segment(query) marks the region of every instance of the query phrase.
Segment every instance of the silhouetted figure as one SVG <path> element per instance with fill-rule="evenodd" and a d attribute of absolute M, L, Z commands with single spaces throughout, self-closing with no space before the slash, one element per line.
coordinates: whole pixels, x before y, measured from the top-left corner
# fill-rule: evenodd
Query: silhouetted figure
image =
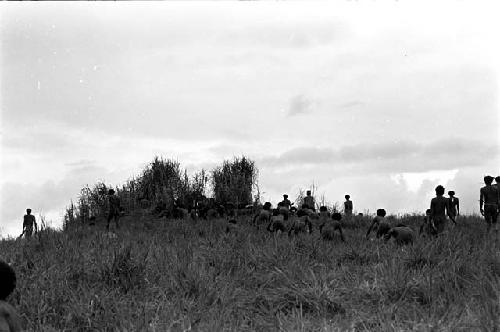
<path fill-rule="evenodd" d="M 431 210 L 427 208 L 426 213 L 423 222 L 420 227 L 419 231 L 419 235 L 423 234 L 424 233 L 428 235 L 436 235 L 438 234 L 437 229 L 431 216 Z"/>
<path fill-rule="evenodd" d="M 446 226 L 447 220 L 447 216 L 449 209 L 449 200 L 443 196 L 445 191 L 445 187 L 438 185 L 435 189 L 436 197 L 432 198 L 430 206 L 431 213 L 431 217 L 434 222 L 438 235 L 443 232 Z"/>
<path fill-rule="evenodd" d="M 303 198 L 303 205 L 306 205 L 307 207 L 307 209 L 309 209 L 313 211 L 315 211 L 315 201 L 313 196 L 311 196 L 311 191 L 309 190 L 307 191 L 306 192 L 306 197 Z"/>
<path fill-rule="evenodd" d="M 480 212 L 485 218 L 487 225 L 487 230 L 490 231 L 492 224 L 495 224 L 495 231 L 498 231 L 498 227 L 497 220 L 499 203 L 499 194 L 498 187 L 492 186 L 493 177 L 488 175 L 484 177 L 485 186 L 480 189 Z"/>
<path fill-rule="evenodd" d="M 291 209 L 290 208 L 293 204 L 288 198 L 288 196 L 289 195 L 285 194 L 283 196 L 282 206 L 286 207 L 287 209 Z"/>
<path fill-rule="evenodd" d="M 111 220 L 115 220 L 116 228 L 119 228 L 120 208 L 120 199 L 115 195 L 115 191 L 113 189 L 109 189 L 108 194 L 109 210 L 106 229 L 109 231 L 109 228 Z"/>
<path fill-rule="evenodd" d="M 322 223 L 319 227 L 320 232 L 322 239 L 326 240 L 330 240 L 330 241 L 334 239 L 335 232 L 338 231 L 340 235 L 341 241 L 344 242 L 345 240 L 340 222 L 342 218 L 341 214 L 337 212 L 333 212 L 335 213 L 332 213 L 331 221 L 327 221 Z"/>
<path fill-rule="evenodd" d="M 345 214 L 347 218 L 351 218 L 353 211 L 353 203 L 350 199 L 350 195 L 345 195 L 344 209 L 344 214 Z"/>
<path fill-rule="evenodd" d="M 288 196 L 289 195 L 285 194 L 283 196 L 283 201 L 279 203 L 278 204 L 278 208 L 280 212 L 283 216 L 285 221 L 287 221 L 289 217 L 290 213 L 290 209 L 293 204 L 288 198 Z"/>
<path fill-rule="evenodd" d="M 458 197 L 455 197 L 455 192 L 453 191 L 448 191 L 449 199 L 448 197 L 449 203 L 448 217 L 456 224 L 456 218 L 458 217 L 459 213 L 459 201 Z"/>
<path fill-rule="evenodd" d="M 32 210 L 28 208 L 26 211 L 27 214 L 23 216 L 23 230 L 21 235 L 20 236 L 21 238 L 24 234 L 25 237 L 29 238 L 33 235 L 33 231 L 36 235 L 37 231 L 37 226 L 35 216 L 31 214 Z"/>
<path fill-rule="evenodd" d="M 20 317 L 13 306 L 6 302 L 7 298 L 14 290 L 16 286 L 16 275 L 14 271 L 6 262 L 0 261 L 0 332 L 18 332 L 22 331 Z"/>
<path fill-rule="evenodd" d="M 385 219 L 386 213 L 385 209 L 377 209 L 377 215 L 373 220 L 367 232 L 365 237 L 368 238 L 371 231 L 376 229 L 377 230 L 376 237 L 379 238 L 383 236 L 389 232 L 390 228 L 391 228 L 389 224 Z"/>

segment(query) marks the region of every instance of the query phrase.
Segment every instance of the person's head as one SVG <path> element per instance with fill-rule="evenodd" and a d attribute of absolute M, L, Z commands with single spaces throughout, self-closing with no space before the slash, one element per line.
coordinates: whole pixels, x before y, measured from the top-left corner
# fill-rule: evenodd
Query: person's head
<path fill-rule="evenodd" d="M 430 216 L 431 212 L 431 209 L 427 209 L 426 211 L 426 215 L 429 216 Z"/>
<path fill-rule="evenodd" d="M 307 196 L 311 196 L 311 191 L 309 190 L 307 190 L 306 193 Z"/>
<path fill-rule="evenodd" d="M 348 200 L 350 199 L 350 195 L 346 194 L 348 195 L 345 195 L 345 199 Z"/>
<path fill-rule="evenodd" d="M 385 209 L 377 209 L 377 216 L 381 217 L 385 217 L 386 215 L 386 213 Z"/>
<path fill-rule="evenodd" d="M 114 195 L 115 192 L 114 189 L 109 189 L 108 191 L 108 195 Z"/>
<path fill-rule="evenodd" d="M 16 275 L 14 271 L 10 265 L 3 261 L 0 261 L 0 300 L 5 301 L 8 296 L 12 293 L 16 286 Z"/>
<path fill-rule="evenodd" d="M 319 212 L 327 212 L 328 210 L 326 206 L 321 206 L 319 210 L 321 211 Z"/>
<path fill-rule="evenodd" d="M 285 193 L 283 196 L 284 199 L 287 199 L 288 197 L 287 193 L 286 195 Z"/>
<path fill-rule="evenodd" d="M 487 185 L 491 185 L 492 181 L 493 181 L 493 177 L 488 175 L 487 174 L 484 178 L 484 183 Z"/>
<path fill-rule="evenodd" d="M 496 176 L 498 177 L 495 177 L 495 181 L 498 185 L 500 182 L 500 176 Z"/>
<path fill-rule="evenodd" d="M 340 221 L 342 219 L 342 215 L 340 213 L 336 212 L 335 211 L 332 215 L 332 219 L 336 221 Z"/>
<path fill-rule="evenodd" d="M 442 185 L 438 185 L 435 189 L 436 194 L 437 196 L 441 196 L 444 195 L 445 189 Z"/>
<path fill-rule="evenodd" d="M 455 193 L 454 191 L 448 191 L 448 195 L 452 197 L 456 194 Z"/>
<path fill-rule="evenodd" d="M 32 210 L 31 210 L 29 207 L 26 211 L 28 215 L 30 215 Z"/>

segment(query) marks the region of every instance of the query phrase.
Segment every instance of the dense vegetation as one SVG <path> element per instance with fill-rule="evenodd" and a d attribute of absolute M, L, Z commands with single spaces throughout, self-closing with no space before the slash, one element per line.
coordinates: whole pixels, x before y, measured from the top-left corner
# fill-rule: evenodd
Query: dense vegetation
<path fill-rule="evenodd" d="M 31 240 L 4 240 L 0 242 L 0 256 L 15 268 L 18 276 L 18 287 L 9 299 L 22 316 L 24 326 L 31 331 L 174 331 L 273 330 L 296 331 L 499 331 L 500 257 L 491 234 L 486 235 L 484 222 L 479 217 L 462 217 L 458 225 L 435 239 L 418 238 L 413 246 L 398 247 L 395 243 L 364 239 L 370 220 L 367 216 L 344 224 L 347 242 L 321 240 L 317 231 L 290 238 L 284 234 L 276 237 L 243 221 L 226 233 L 227 223 L 222 219 L 210 221 L 175 220 L 157 219 L 138 210 L 122 220 L 122 227 L 110 235 L 104 231 L 103 220 L 98 220 L 97 226 L 75 225 L 61 232 L 44 230 Z M 409 216 L 401 220 L 416 230 L 421 221 L 419 217 Z"/>

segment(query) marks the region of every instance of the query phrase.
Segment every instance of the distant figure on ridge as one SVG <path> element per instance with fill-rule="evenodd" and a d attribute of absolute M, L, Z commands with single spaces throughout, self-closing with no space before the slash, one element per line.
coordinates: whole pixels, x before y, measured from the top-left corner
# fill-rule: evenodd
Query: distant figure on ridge
<path fill-rule="evenodd" d="M 33 231 L 34 231 L 36 235 L 37 231 L 37 226 L 35 216 L 31 214 L 32 210 L 28 208 L 26 211 L 27 213 L 23 218 L 23 230 L 21 235 L 20 236 L 21 238 L 24 234 L 25 237 L 29 238 L 33 235 Z"/>
<path fill-rule="evenodd" d="M 13 306 L 6 302 L 7 297 L 13 292 L 16 286 L 16 276 L 14 270 L 6 262 L 0 261 L 0 332 L 18 332 L 22 331 L 21 322 L 20 317 Z"/>
<path fill-rule="evenodd" d="M 437 233 L 439 234 L 443 232 L 446 226 L 447 220 L 447 215 L 449 212 L 449 200 L 443 196 L 445 191 L 445 187 L 438 185 L 435 189 L 436 197 L 432 198 L 430 206 L 431 213 L 430 216 L 432 219 L 436 228 Z"/>
<path fill-rule="evenodd" d="M 458 197 L 454 197 L 455 193 L 454 191 L 448 191 L 449 199 L 448 197 L 449 203 L 448 217 L 456 224 L 456 218 L 458 217 L 459 213 L 459 201 Z"/>
<path fill-rule="evenodd" d="M 283 197 L 282 206 L 286 207 L 287 209 L 291 209 L 290 208 L 293 203 L 288 199 L 288 195 L 286 194 L 284 194 Z"/>
<path fill-rule="evenodd" d="M 280 212 L 283 216 L 285 221 L 287 221 L 289 217 L 290 211 L 290 209 L 293 204 L 288 198 L 288 196 L 289 195 L 285 194 L 283 196 L 283 201 L 282 201 L 278 204 L 278 208 Z"/>
<path fill-rule="evenodd" d="M 492 185 L 493 177 L 486 175 L 484 179 L 485 186 L 480 189 L 480 212 L 485 218 L 487 224 L 487 228 L 488 232 L 490 231 L 492 224 L 495 224 L 495 231 L 498 231 L 498 227 L 497 220 L 499 203 L 499 194 L 498 187 Z"/>
<path fill-rule="evenodd" d="M 311 196 L 311 192 L 312 191 L 308 190 L 306 192 L 306 197 L 303 198 L 303 205 L 307 205 L 307 209 L 312 210 L 314 213 L 315 211 L 315 201 L 313 196 Z"/>
<path fill-rule="evenodd" d="M 119 228 L 119 223 L 118 223 L 120 216 L 120 199 L 115 195 L 115 191 L 113 189 L 109 189 L 108 194 L 109 208 L 109 212 L 108 214 L 106 230 L 109 231 L 109 228 L 111 220 L 115 220 L 116 228 Z"/>
<path fill-rule="evenodd" d="M 352 215 L 353 211 L 353 203 L 350 199 L 350 195 L 346 194 L 345 197 L 346 201 L 344 203 L 344 213 L 347 218 L 350 219 Z"/>

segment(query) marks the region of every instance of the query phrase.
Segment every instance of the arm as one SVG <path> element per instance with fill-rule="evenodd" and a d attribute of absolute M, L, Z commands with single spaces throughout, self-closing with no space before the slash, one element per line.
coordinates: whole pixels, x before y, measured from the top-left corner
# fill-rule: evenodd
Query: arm
<path fill-rule="evenodd" d="M 372 222 L 372 223 L 369 228 L 367 232 L 365 237 L 368 238 L 371 231 L 373 227 L 377 222 L 376 217 Z"/>
<path fill-rule="evenodd" d="M 483 191 L 481 188 L 480 193 L 480 201 L 479 199 L 480 205 L 480 212 L 483 216 L 484 214 L 483 206 L 484 200 Z"/>
<path fill-rule="evenodd" d="M 451 200 L 452 199 L 448 199 L 446 202 L 445 206 L 448 217 L 452 220 L 452 221 L 456 226 L 456 222 L 453 216 L 451 215 L 450 210 L 452 208 L 452 204 L 453 204 Z"/>

